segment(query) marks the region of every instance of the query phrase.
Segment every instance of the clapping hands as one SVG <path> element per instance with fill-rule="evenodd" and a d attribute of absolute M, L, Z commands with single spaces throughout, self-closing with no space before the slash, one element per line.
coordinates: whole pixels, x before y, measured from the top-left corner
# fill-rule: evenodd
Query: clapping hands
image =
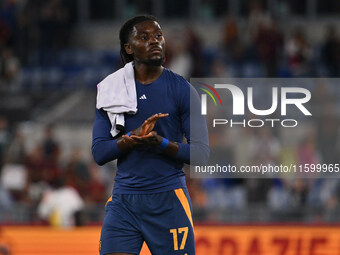
<path fill-rule="evenodd" d="M 159 113 L 153 115 L 146 120 L 144 122 L 141 126 L 134 130 L 130 132 L 131 136 L 125 135 L 122 136 L 126 142 L 132 145 L 133 147 L 138 146 L 149 145 L 158 146 L 162 141 L 162 137 L 158 135 L 156 131 L 153 131 L 155 125 L 157 121 L 161 118 L 163 118 L 169 116 L 168 112 L 165 114 Z"/>

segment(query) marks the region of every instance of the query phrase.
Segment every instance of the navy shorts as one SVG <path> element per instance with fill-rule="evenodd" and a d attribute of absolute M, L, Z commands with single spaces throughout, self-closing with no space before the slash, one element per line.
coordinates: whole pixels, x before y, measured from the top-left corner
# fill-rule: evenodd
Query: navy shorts
<path fill-rule="evenodd" d="M 111 253 L 122 253 L 139 254 L 144 241 L 153 255 L 165 255 L 169 254 L 188 255 L 195 255 L 195 250 L 194 235 L 192 217 L 192 208 L 190 198 L 187 189 L 180 188 L 175 190 L 152 194 L 114 194 L 107 203 L 106 208 L 106 213 L 102 228 L 100 242 L 100 254 L 103 255 Z"/>

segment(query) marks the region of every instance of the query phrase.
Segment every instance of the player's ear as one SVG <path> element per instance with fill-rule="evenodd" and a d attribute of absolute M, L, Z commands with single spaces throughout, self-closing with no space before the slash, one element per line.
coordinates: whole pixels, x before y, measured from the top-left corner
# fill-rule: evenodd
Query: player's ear
<path fill-rule="evenodd" d="M 127 54 L 132 54 L 133 52 L 129 43 L 125 43 L 124 46 L 125 50 Z"/>

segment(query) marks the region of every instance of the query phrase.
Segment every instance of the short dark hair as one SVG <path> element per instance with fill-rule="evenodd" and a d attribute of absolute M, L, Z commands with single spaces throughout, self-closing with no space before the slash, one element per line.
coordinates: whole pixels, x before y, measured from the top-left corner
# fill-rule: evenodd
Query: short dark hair
<path fill-rule="evenodd" d="M 121 27 L 119 35 L 120 43 L 120 54 L 123 64 L 133 61 L 133 57 L 131 54 L 127 54 L 125 50 L 124 44 L 128 42 L 129 36 L 132 31 L 134 26 L 139 23 L 146 21 L 155 21 L 159 23 L 156 17 L 155 17 L 151 15 L 140 15 L 132 18 L 125 22 L 125 24 Z"/>

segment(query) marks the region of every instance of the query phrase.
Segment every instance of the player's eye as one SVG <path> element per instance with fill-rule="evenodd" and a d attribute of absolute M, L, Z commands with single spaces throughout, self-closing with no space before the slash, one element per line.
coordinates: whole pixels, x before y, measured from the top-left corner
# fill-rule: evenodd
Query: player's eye
<path fill-rule="evenodd" d="M 161 38 L 162 36 L 161 32 L 160 34 L 159 32 L 157 35 L 156 33 L 156 38 Z"/>
<path fill-rule="evenodd" d="M 143 35 L 141 36 L 140 37 L 141 40 L 146 40 L 147 38 L 147 36 L 145 35 Z"/>

